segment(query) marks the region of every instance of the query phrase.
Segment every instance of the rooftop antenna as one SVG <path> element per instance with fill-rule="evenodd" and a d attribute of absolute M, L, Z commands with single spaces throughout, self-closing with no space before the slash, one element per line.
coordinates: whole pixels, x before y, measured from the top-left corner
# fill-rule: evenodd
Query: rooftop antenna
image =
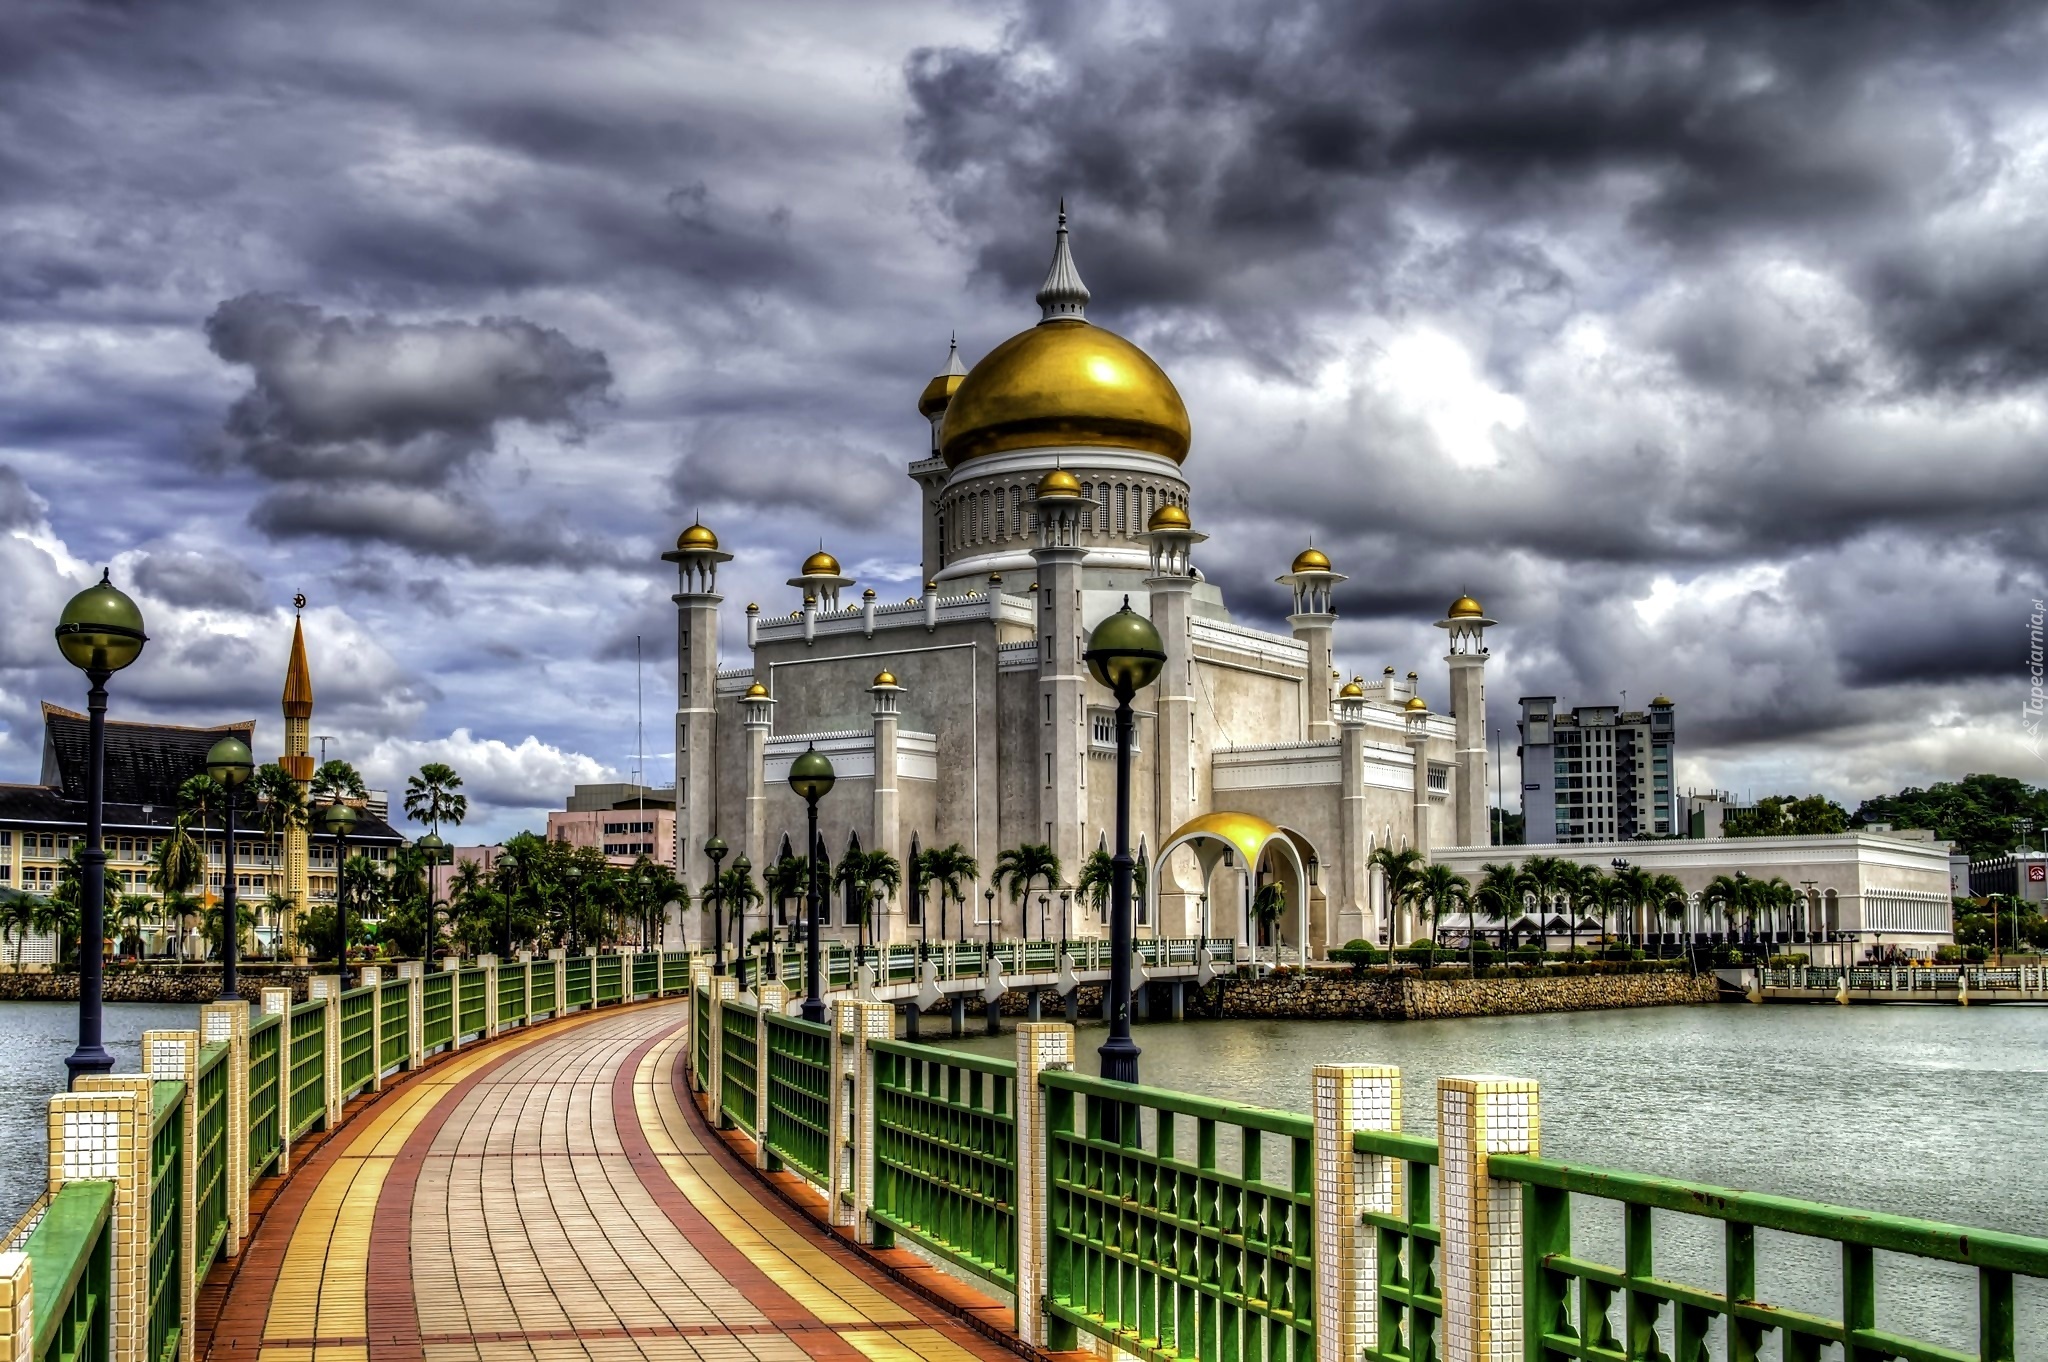
<path fill-rule="evenodd" d="M 320 744 L 320 759 L 323 765 L 326 760 L 325 754 L 327 742 L 334 740 L 333 735 L 314 735 L 316 739 Z"/>
<path fill-rule="evenodd" d="M 638 809 L 644 815 L 645 803 L 645 791 L 644 710 L 642 680 L 642 636 L 636 634 L 636 782 Z"/>

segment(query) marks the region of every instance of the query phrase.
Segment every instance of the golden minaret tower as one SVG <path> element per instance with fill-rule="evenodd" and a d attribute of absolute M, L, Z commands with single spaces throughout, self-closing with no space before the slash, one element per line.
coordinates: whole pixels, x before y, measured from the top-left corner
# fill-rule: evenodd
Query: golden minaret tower
<path fill-rule="evenodd" d="M 285 741 L 280 763 L 289 775 L 300 784 L 303 795 L 316 771 L 310 751 L 310 722 L 313 711 L 313 695 L 303 636 L 302 620 L 296 619 L 282 700 Z M 285 857 L 284 892 L 294 903 L 283 933 L 295 955 L 299 955 L 297 920 L 309 903 L 309 854 L 307 825 L 302 823 L 287 830 L 284 837 Z M 294 605 L 303 608 L 304 596 L 295 597 Z"/>

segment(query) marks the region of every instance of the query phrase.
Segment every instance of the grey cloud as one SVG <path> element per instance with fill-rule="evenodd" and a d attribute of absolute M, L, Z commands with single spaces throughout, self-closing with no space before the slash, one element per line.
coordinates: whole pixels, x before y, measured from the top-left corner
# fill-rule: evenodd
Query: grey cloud
<path fill-rule="evenodd" d="M 0 530 L 32 526 L 43 518 L 47 511 L 47 504 L 29 488 L 16 470 L 6 465 L 0 465 Z"/>
<path fill-rule="evenodd" d="M 887 525 L 914 536 L 918 524 L 914 488 L 903 473 L 903 452 L 888 453 L 849 433 L 810 423 L 762 414 L 745 419 L 723 418 L 698 422 L 668 479 L 677 513 L 686 517 L 705 507 L 731 507 L 757 511 L 800 511 L 864 531 Z"/>
<path fill-rule="evenodd" d="M 635 561 L 621 549 L 574 532 L 558 518 L 538 517 L 507 523 L 475 500 L 458 491 L 428 492 L 372 484 L 355 487 L 288 487 L 265 495 L 251 512 L 251 524 L 274 539 L 326 538 L 347 544 L 382 543 L 427 557 L 455 558 L 477 565 L 609 564 Z"/>
<path fill-rule="evenodd" d="M 135 581 L 140 588 L 174 605 L 198 608 L 218 608 L 251 613 L 264 609 L 263 582 L 246 565 L 221 550 L 200 551 L 188 549 L 152 548 L 135 568 Z"/>

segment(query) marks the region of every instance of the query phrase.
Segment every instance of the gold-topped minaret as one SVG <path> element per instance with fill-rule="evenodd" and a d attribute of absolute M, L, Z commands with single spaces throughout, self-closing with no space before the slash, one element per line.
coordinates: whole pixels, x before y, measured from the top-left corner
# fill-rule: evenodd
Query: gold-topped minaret
<path fill-rule="evenodd" d="M 313 693 L 304 642 L 302 620 L 296 617 L 282 700 L 285 741 L 280 763 L 306 793 L 316 769 L 310 750 L 310 722 L 313 711 Z M 296 957 L 298 953 L 298 917 L 309 905 L 309 836 L 306 822 L 288 827 L 284 834 L 285 870 L 284 892 L 294 904 L 282 929 Z M 294 605 L 302 610 L 306 598 L 296 595 Z"/>

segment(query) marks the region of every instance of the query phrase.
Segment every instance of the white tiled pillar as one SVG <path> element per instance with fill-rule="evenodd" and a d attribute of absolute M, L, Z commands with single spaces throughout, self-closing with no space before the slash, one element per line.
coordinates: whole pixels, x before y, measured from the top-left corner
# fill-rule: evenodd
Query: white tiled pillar
<path fill-rule="evenodd" d="M 451 1055 L 461 1049 L 461 979 L 462 961 L 457 957 L 449 956 L 440 961 L 443 972 L 452 976 L 449 986 L 450 1031 L 447 1050 Z"/>
<path fill-rule="evenodd" d="M 142 1033 L 141 1048 L 145 1072 L 150 1081 L 176 1081 L 184 1084 L 184 1095 L 179 1114 L 182 1121 L 182 1179 L 179 1214 L 180 1253 L 179 1274 L 181 1333 L 178 1362 L 193 1362 L 196 1294 L 194 1266 L 196 1260 L 198 1143 L 197 1138 L 198 1099 L 197 1088 L 200 1034 L 197 1030 L 152 1030 Z"/>
<path fill-rule="evenodd" d="M 715 976 L 710 979 L 710 1002 L 708 1026 L 707 1088 L 710 1099 L 710 1114 L 715 1128 L 725 1128 L 729 1123 L 722 1109 L 723 1017 L 725 1006 L 737 997 L 737 980 L 729 976 Z"/>
<path fill-rule="evenodd" d="M 483 1039 L 495 1038 L 499 1033 L 498 1002 L 498 961 L 496 955 L 486 954 L 478 958 L 484 973 L 484 1018 Z"/>
<path fill-rule="evenodd" d="M 293 1000 L 290 988 L 264 988 L 261 995 L 262 1014 L 278 1016 L 276 1053 L 278 1078 L 277 1121 L 279 1141 L 275 1173 L 280 1177 L 290 1172 L 292 1054 L 291 1047 L 292 1035 L 291 1014 Z"/>
<path fill-rule="evenodd" d="M 756 1064 L 757 1108 L 755 1161 L 757 1167 L 766 1170 L 774 1165 L 768 1150 L 772 1120 L 771 1089 L 771 1060 L 770 1017 L 782 1015 L 786 1000 L 786 991 L 780 983 L 760 982 L 755 989 L 758 1002 L 757 1021 L 757 1059 Z"/>
<path fill-rule="evenodd" d="M 531 1025 L 533 1017 L 533 953 L 529 950 L 523 950 L 518 953 L 519 967 L 523 976 L 522 993 L 523 1001 L 521 1014 L 525 1024 Z"/>
<path fill-rule="evenodd" d="M 853 1229 L 859 1242 L 872 1242 L 872 1229 L 866 1213 L 873 1203 L 873 1168 L 874 1069 L 866 1044 L 867 1038 L 890 1038 L 894 1029 L 893 1008 L 887 1004 L 838 997 L 832 1001 L 830 1137 L 827 1195 L 832 1226 Z"/>
<path fill-rule="evenodd" d="M 249 1150 L 248 1112 L 249 1108 L 249 1010 L 246 1001 L 238 999 L 202 1005 L 200 1027 L 202 1044 L 225 1042 L 230 1048 L 223 1062 L 228 1065 L 226 1100 L 226 1193 L 229 1227 L 222 1249 L 223 1257 L 236 1257 L 248 1232 Z"/>
<path fill-rule="evenodd" d="M 11 1251 L 0 1253 L 0 1362 L 34 1362 L 32 1269 L 27 1254 Z"/>
<path fill-rule="evenodd" d="M 1519 1362 L 1523 1355 L 1522 1189 L 1520 1184 L 1489 1177 L 1490 1155 L 1539 1153 L 1539 1092 L 1536 1082 L 1492 1077 L 1443 1077 L 1438 1082 L 1440 1204 L 1436 1212 L 1442 1229 L 1442 1356 L 1446 1362 Z"/>
<path fill-rule="evenodd" d="M 406 1067 L 409 1071 L 416 1071 L 424 1064 L 423 1023 L 423 1005 L 424 961 L 407 961 L 397 964 L 397 974 L 408 981 L 407 1015 L 407 1033 L 408 1037 Z"/>
<path fill-rule="evenodd" d="M 1013 1097 L 1016 1120 L 1016 1206 L 1018 1234 L 1015 1305 L 1015 1326 L 1020 1337 L 1035 1348 L 1047 1348 L 1049 1333 L 1041 1306 L 1047 1287 L 1048 1237 L 1048 1174 L 1045 1106 L 1037 1075 L 1048 1069 L 1072 1069 L 1076 1031 L 1066 1023 L 1024 1022 L 1016 1031 L 1016 1090 Z"/>
<path fill-rule="evenodd" d="M 341 1109 L 340 1028 L 340 1010 L 341 982 L 339 976 L 317 976 L 309 981 L 309 998 L 324 1002 L 325 1012 L 323 1031 L 323 1061 L 324 1125 L 331 1132 L 339 1123 Z"/>
<path fill-rule="evenodd" d="M 553 1017 L 560 1018 L 568 1012 L 566 993 L 567 989 L 567 962 L 565 949 L 557 947 L 550 950 L 548 958 L 554 971 L 554 997 Z"/>
<path fill-rule="evenodd" d="M 50 1098 L 48 1112 L 48 1188 L 53 1193 L 72 1180 L 111 1180 L 116 1185 L 109 1223 L 111 1246 L 109 1362 L 144 1362 L 148 1351 L 150 1271 L 151 1140 L 153 1120 L 153 1080 L 140 1075 L 82 1077 L 74 1090 Z"/>
<path fill-rule="evenodd" d="M 1398 1213 L 1403 1192 L 1398 1160 L 1355 1152 L 1352 1135 L 1355 1130 L 1399 1131 L 1401 1119 L 1401 1081 L 1398 1067 L 1365 1065 L 1318 1065 L 1313 1069 L 1311 1103 L 1316 1168 L 1314 1218 L 1317 1313 L 1317 1362 L 1358 1362 L 1366 1349 L 1378 1347 L 1378 1313 L 1374 1298 L 1379 1275 L 1377 1233 L 1360 1219 L 1365 1212 Z"/>

